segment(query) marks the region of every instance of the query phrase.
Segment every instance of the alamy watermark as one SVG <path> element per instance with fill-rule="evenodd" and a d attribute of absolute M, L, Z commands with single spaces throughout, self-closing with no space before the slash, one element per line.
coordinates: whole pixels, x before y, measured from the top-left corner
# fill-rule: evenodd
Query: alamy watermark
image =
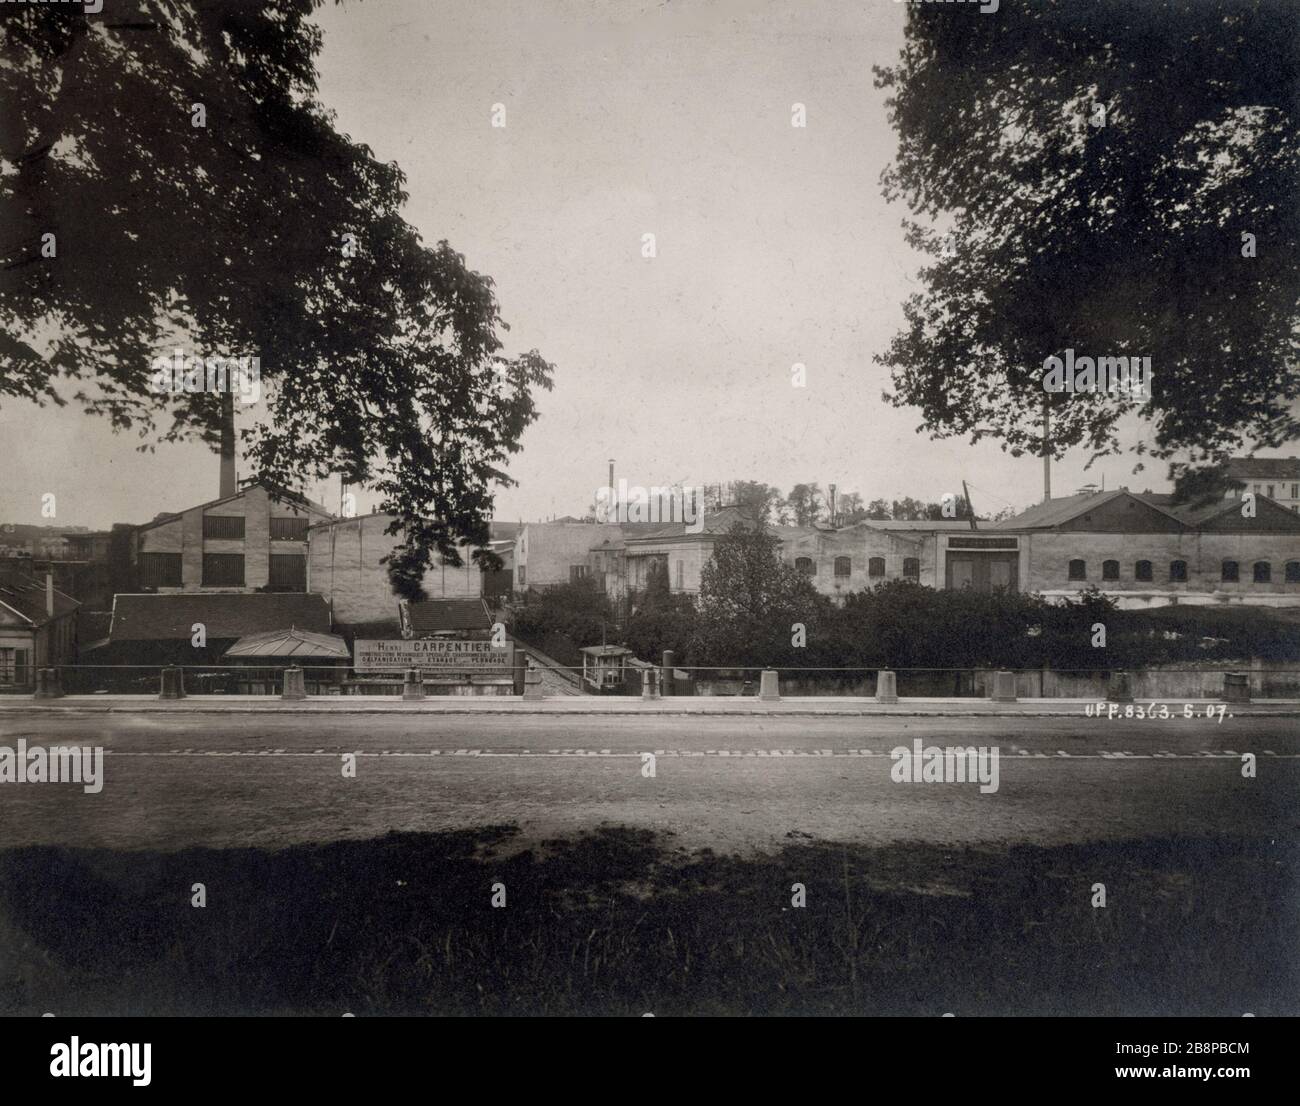
<path fill-rule="evenodd" d="M 687 533 L 701 533 L 704 523 L 704 489 L 690 486 L 653 487 L 629 486 L 625 479 L 620 479 L 617 490 L 607 486 L 597 489 L 595 496 L 595 514 L 597 523 L 653 523 L 682 522 Z"/>
<path fill-rule="evenodd" d="M 1064 359 L 1049 355 L 1044 361 L 1043 390 L 1049 393 L 1094 393 L 1125 394 L 1135 399 L 1146 400 L 1151 399 L 1152 366 L 1150 357 L 1099 357 L 1095 359 L 1085 356 L 1076 358 L 1074 349 L 1066 349 Z"/>
<path fill-rule="evenodd" d="M 260 358 L 253 356 L 233 357 L 211 356 L 206 358 L 197 356 L 187 357 L 183 350 L 177 349 L 171 358 L 157 357 L 153 359 L 150 387 L 155 393 L 237 393 L 243 403 L 250 405 L 258 402 L 261 397 Z"/>
<path fill-rule="evenodd" d="M 84 793 L 96 794 L 102 790 L 104 780 L 103 769 L 104 747 L 74 746 L 29 747 L 25 739 L 19 739 L 16 748 L 0 745 L 0 783 L 82 783 Z"/>
<path fill-rule="evenodd" d="M 894 782 L 907 783 L 931 782 L 942 783 L 978 783 L 982 795 L 998 791 L 1000 751 L 998 747 L 923 747 L 921 739 L 915 739 L 911 749 L 899 746 L 893 749 L 890 755 L 894 762 L 891 768 L 891 778 Z"/>

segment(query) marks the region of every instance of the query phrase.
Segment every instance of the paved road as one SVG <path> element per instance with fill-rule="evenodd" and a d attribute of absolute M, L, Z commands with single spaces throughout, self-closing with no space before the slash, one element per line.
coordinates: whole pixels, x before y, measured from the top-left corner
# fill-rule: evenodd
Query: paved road
<path fill-rule="evenodd" d="M 1051 843 L 1160 834 L 1295 833 L 1300 789 L 1300 720 L 1259 718 L 1133 721 L 1075 718 L 739 718 L 719 717 L 168 715 L 43 714 L 0 715 L 0 745 L 75 743 L 102 745 L 107 751 L 104 790 L 86 796 L 74 785 L 0 785 L 0 840 L 8 845 L 52 844 L 138 848 L 269 846 L 378 835 L 391 830 L 436 830 L 508 822 L 521 825 L 525 844 L 609 823 L 668 831 L 683 848 L 764 849 L 807 838 L 870 842 L 921 840 L 958 844 Z M 889 750 L 919 738 L 927 745 L 996 746 L 1000 751 L 999 789 L 987 795 L 971 784 L 904 784 L 891 781 Z M 1258 757 L 1256 778 L 1243 778 L 1241 756 L 1249 751 Z M 344 752 L 359 752 L 355 779 L 342 776 Z M 656 753 L 654 778 L 643 775 L 643 752 Z"/>

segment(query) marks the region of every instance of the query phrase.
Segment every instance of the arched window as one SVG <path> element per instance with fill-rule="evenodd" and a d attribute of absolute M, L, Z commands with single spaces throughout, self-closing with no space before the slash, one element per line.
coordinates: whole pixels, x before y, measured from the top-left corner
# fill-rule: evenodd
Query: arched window
<path fill-rule="evenodd" d="M 1271 583 L 1271 564 L 1265 561 L 1255 562 L 1253 569 L 1254 583 Z"/>
<path fill-rule="evenodd" d="M 886 571 L 885 560 L 883 557 L 872 557 L 869 559 L 868 572 L 870 577 L 884 576 Z"/>
<path fill-rule="evenodd" d="M 1068 567 L 1068 580 L 1086 580 L 1086 562 L 1082 559 L 1070 559 Z"/>
<path fill-rule="evenodd" d="M 1102 568 L 1102 577 L 1103 581 L 1118 581 L 1120 577 L 1119 564 L 1118 560 L 1104 560 Z"/>
<path fill-rule="evenodd" d="M 1175 560 L 1170 563 L 1169 572 L 1169 580 L 1172 582 L 1187 582 L 1187 565 L 1186 561 L 1180 560 Z"/>
<path fill-rule="evenodd" d="M 1300 583 L 1300 561 L 1288 561 L 1285 567 L 1285 579 L 1286 583 Z"/>
<path fill-rule="evenodd" d="M 837 556 L 834 561 L 834 577 L 849 577 L 851 574 L 851 558 L 847 556 Z"/>
<path fill-rule="evenodd" d="M 806 557 L 797 557 L 795 560 L 795 569 L 800 573 L 809 576 L 813 576 L 817 573 L 814 561 L 810 558 Z"/>
<path fill-rule="evenodd" d="M 1153 580 L 1152 563 L 1148 560 L 1139 560 L 1135 566 L 1135 580 L 1149 582 Z"/>
<path fill-rule="evenodd" d="M 1237 561 L 1233 560 L 1226 560 L 1222 561 L 1221 578 L 1223 582 L 1239 582 L 1239 565 Z"/>
<path fill-rule="evenodd" d="M 905 558 L 903 562 L 903 576 L 906 578 L 919 579 L 920 571 L 920 561 L 916 558 Z"/>

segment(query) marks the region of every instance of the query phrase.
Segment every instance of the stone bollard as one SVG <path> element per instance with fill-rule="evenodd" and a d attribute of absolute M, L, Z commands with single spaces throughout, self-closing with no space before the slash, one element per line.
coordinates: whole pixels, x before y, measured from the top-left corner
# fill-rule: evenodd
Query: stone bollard
<path fill-rule="evenodd" d="M 1229 703 L 1251 703 L 1251 691 L 1248 673 L 1226 673 L 1224 678 L 1223 701 Z"/>
<path fill-rule="evenodd" d="M 543 699 L 542 679 L 540 671 L 530 668 L 525 675 L 525 688 L 523 698 L 529 701 L 539 701 Z"/>
<path fill-rule="evenodd" d="M 675 661 L 674 652 L 666 649 L 663 653 L 663 663 L 661 681 L 661 692 L 663 696 L 670 697 L 675 694 L 675 686 L 674 675 Z"/>
<path fill-rule="evenodd" d="M 303 668 L 296 666 L 292 666 L 285 669 L 283 675 L 282 700 L 304 701 L 307 697 L 305 689 L 304 675 Z"/>
<path fill-rule="evenodd" d="M 1108 685 L 1107 696 L 1107 701 L 1119 703 L 1133 703 L 1132 677 L 1130 672 L 1122 670 L 1112 672 Z"/>
<path fill-rule="evenodd" d="M 425 695 L 421 669 L 411 668 L 405 671 L 402 695 L 404 701 L 420 701 L 424 699 Z"/>
<path fill-rule="evenodd" d="M 772 669 L 766 669 L 761 672 L 759 697 L 760 701 L 780 701 L 779 684 L 779 675 L 777 671 Z"/>
<path fill-rule="evenodd" d="M 992 701 L 999 703 L 1017 703 L 1016 684 L 1016 678 L 1015 673 L 1007 671 L 999 671 L 994 674 Z"/>
<path fill-rule="evenodd" d="M 161 673 L 161 686 L 159 698 L 163 700 L 169 700 L 182 699 L 186 697 L 183 679 L 183 670 L 175 666 L 166 666 Z"/>
<path fill-rule="evenodd" d="M 64 694 L 61 684 L 61 673 L 59 668 L 39 668 L 36 673 L 36 685 L 34 698 L 40 700 L 61 698 Z"/>
<path fill-rule="evenodd" d="M 886 670 L 882 670 L 878 672 L 875 698 L 877 703 L 894 704 L 898 703 L 896 672 Z"/>
<path fill-rule="evenodd" d="M 642 669 L 642 692 L 641 696 L 643 700 L 660 698 L 658 682 L 658 671 L 655 667 Z"/>

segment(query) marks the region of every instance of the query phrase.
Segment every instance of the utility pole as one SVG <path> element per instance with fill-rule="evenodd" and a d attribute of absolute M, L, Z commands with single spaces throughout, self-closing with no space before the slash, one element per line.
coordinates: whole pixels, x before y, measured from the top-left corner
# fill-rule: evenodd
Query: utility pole
<path fill-rule="evenodd" d="M 970 527 L 972 531 L 977 530 L 977 526 L 973 506 L 971 502 L 967 485 L 963 478 L 962 484 L 965 498 L 968 509 Z"/>
<path fill-rule="evenodd" d="M 1051 487 L 1050 464 L 1051 460 L 1050 447 L 1050 411 L 1048 394 L 1044 392 L 1043 405 L 1043 467 L 1044 489 L 1044 503 L 1051 500 Z"/>

